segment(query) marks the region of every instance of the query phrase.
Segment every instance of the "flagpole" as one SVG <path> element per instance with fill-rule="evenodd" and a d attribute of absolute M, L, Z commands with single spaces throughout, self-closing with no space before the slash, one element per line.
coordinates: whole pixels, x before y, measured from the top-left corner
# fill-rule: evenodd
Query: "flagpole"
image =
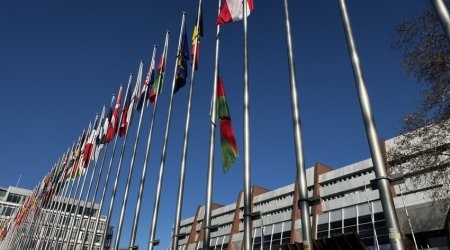
<path fill-rule="evenodd" d="M 127 202 L 129 190 L 132 178 L 136 153 L 139 140 L 142 121 L 143 116 L 145 108 L 146 100 L 148 91 L 145 91 L 143 105 L 140 113 L 136 135 L 130 165 L 128 171 L 127 181 L 126 183 L 125 190 L 123 198 L 117 230 L 116 236 L 114 244 L 114 250 L 118 250 L 118 246 L 119 246 L 123 223 Z M 137 77 L 136 85 L 142 81 L 143 60 L 141 60 Z M 129 110 L 134 109 L 134 105 L 138 99 L 135 99 L 132 106 L 130 106 Z"/>
<path fill-rule="evenodd" d="M 114 158 L 118 139 L 118 135 L 114 135 L 115 139 L 114 140 L 112 152 L 110 157 L 110 161 L 108 167 L 105 182 L 104 184 L 100 202 L 96 219 L 94 228 L 94 232 L 97 232 L 98 227 L 102 209 L 103 209 L 104 199 L 106 194 L 107 188 L 109 181 L 110 174 Z M 104 243 L 103 236 L 107 234 L 106 233 L 108 228 L 108 224 L 105 224 L 105 229 L 100 238 L 102 248 L 103 248 Z M 131 73 L 129 78 L 126 95 L 124 101 L 127 97 L 130 84 L 131 84 L 132 75 Z M 92 237 L 89 248 L 87 249 L 93 249 L 94 245 L 95 237 Z M 118 117 L 117 118 L 119 122 L 121 118 L 121 113 L 123 113 L 123 107 L 121 111 Z M 121 95 L 121 91 L 119 94 Z M 122 106 L 124 107 L 125 105 Z"/>
<path fill-rule="evenodd" d="M 84 173 L 83 181 L 80 192 L 78 195 L 78 199 L 75 200 L 76 205 L 73 223 L 69 224 L 70 230 L 66 231 L 66 235 L 70 236 L 69 237 L 67 241 L 68 248 L 70 248 L 70 242 L 72 237 L 74 226 L 75 228 L 77 218 L 78 216 L 78 212 L 80 205 L 81 199 L 83 195 L 84 188 L 89 170 L 90 160 L 89 158 L 87 163 L 84 162 L 84 151 L 83 153 L 82 164 L 80 167 L 86 169 L 86 173 Z M 96 116 L 92 130 L 96 129 L 95 126 L 98 120 L 99 116 L 97 112 Z M 91 132 L 87 138 L 86 137 L 87 140 L 85 146 L 85 150 L 91 135 L 92 131 Z M 83 222 L 83 218 L 81 214 L 80 221 L 80 223 L 78 227 L 81 227 Z M 74 242 L 74 248 L 76 248 L 77 242 L 78 237 L 75 237 Z M 95 167 L 91 173 L 91 179 L 95 171 Z M 64 247 L 65 236 L 64 238 L 62 243 Z M 94 151 L 96 147 L 92 146 Z M 88 164 L 85 167 L 84 164 Z"/>
<path fill-rule="evenodd" d="M 72 178 L 71 182 L 72 180 L 70 191 L 68 196 L 65 196 L 69 188 L 67 187 L 65 191 L 65 193 L 62 198 L 61 196 L 63 202 L 60 202 L 56 208 L 54 217 L 53 215 L 52 217 L 50 211 L 46 216 L 43 210 L 42 213 L 43 219 L 45 220 L 42 225 L 45 227 L 46 223 L 48 226 L 53 216 L 52 225 L 58 218 L 58 223 L 56 224 L 59 224 L 59 220 L 60 216 L 59 213 L 62 212 L 62 208 L 64 204 L 64 201 L 70 196 L 74 186 L 74 181 Z M 39 237 L 41 238 L 38 245 L 44 244 L 44 248 L 46 248 L 47 244 L 52 239 L 50 238 L 54 230 L 54 227 L 50 228 L 52 229 L 48 228 L 43 230 L 43 237 Z M 51 232 L 47 235 L 46 234 L 45 231 L 49 232 L 47 231 Z M 46 206 L 41 206 L 44 211 L 45 207 Z M 80 139 L 81 141 L 81 137 L 80 135 Z"/>
<path fill-rule="evenodd" d="M 126 144 L 128 136 L 128 130 L 131 124 L 131 121 L 126 128 L 126 132 L 122 143 L 122 147 L 119 159 L 119 161 L 115 178 L 114 183 L 113 190 L 111 196 L 110 204 L 108 210 L 105 226 L 105 228 L 102 239 L 104 239 L 105 236 L 110 223 L 116 193 L 122 165 L 124 153 L 125 152 Z M 130 74 L 129 81 L 124 101 L 124 105 L 122 111 L 122 115 L 125 108 L 126 102 L 129 92 L 130 85 L 132 80 L 132 74 Z M 104 240 L 102 240 L 101 246 L 100 250 L 104 248 Z M 132 112 L 132 109 L 128 108 L 130 109 L 128 110 Z"/>
<path fill-rule="evenodd" d="M 98 158 L 96 161 L 94 158 L 95 164 L 94 162 L 94 167 L 92 172 L 86 196 L 85 197 L 84 203 L 81 209 L 81 214 L 80 225 L 77 229 L 75 235 L 77 240 L 80 232 L 81 232 L 81 228 L 83 224 L 84 216 L 85 211 L 90 194 L 93 181 L 96 171 L 98 163 Z M 92 150 L 92 152 L 89 157 L 88 162 L 88 167 L 87 165 L 88 168 L 92 157 L 94 157 L 95 159 L 96 150 L 102 150 L 100 149 L 102 148 L 98 149 L 98 145 L 96 141 L 98 137 L 100 134 L 100 130 L 103 124 L 102 123 L 104 118 L 105 112 L 105 106 L 103 106 L 102 114 L 101 115 L 98 123 L 97 126 L 92 143 L 93 143 Z M 88 216 L 85 227 L 84 235 L 85 237 L 88 233 L 89 227 L 89 220 L 90 216 Z M 82 241 L 80 246 L 82 250 L 84 241 Z M 70 238 L 71 238 L 73 231 L 70 236 Z M 94 234 L 93 238 L 94 236 L 95 238 L 95 232 Z M 74 245 L 76 248 L 76 243 Z"/>
<path fill-rule="evenodd" d="M 303 148 L 302 129 L 301 131 L 300 114 L 298 100 L 294 55 L 292 41 L 288 4 L 288 0 L 284 0 L 285 23 L 286 27 L 286 38 L 288 50 L 288 56 L 289 72 L 291 95 L 291 103 L 293 124 L 296 159 L 297 181 L 299 184 L 299 206 L 301 214 L 303 249 L 307 250 L 313 248 L 311 225 L 309 212 L 310 210 L 310 206 L 308 198 L 305 164 Z"/>
<path fill-rule="evenodd" d="M 213 83 L 212 104 L 211 113 L 210 136 L 209 152 L 208 161 L 207 183 L 206 188 L 206 197 L 205 212 L 204 221 L 205 225 L 203 228 L 204 232 L 203 243 L 203 249 L 209 249 L 210 235 L 212 204 L 213 188 L 214 161 L 215 137 L 217 109 L 216 105 L 217 99 L 217 84 L 219 65 L 219 57 L 220 35 L 220 25 L 216 25 L 216 38 L 215 59 L 214 78 Z M 218 0 L 218 16 L 220 13 L 222 0 Z"/>
<path fill-rule="evenodd" d="M 443 0 L 431 0 L 431 2 L 433 6 L 438 17 L 444 32 L 448 40 L 450 41 L 450 16 L 447 8 Z"/>
<path fill-rule="evenodd" d="M 347 40 L 347 44 L 352 64 L 356 87 L 358 92 L 359 100 L 370 150 L 374 167 L 376 179 L 387 227 L 389 228 L 389 236 L 392 249 L 397 250 L 404 250 L 404 245 L 401 237 L 401 233 L 394 205 L 392 196 L 390 192 L 390 185 L 379 142 L 369 98 L 363 77 L 358 54 L 353 37 L 351 26 L 345 2 L 345 0 L 339 0 L 340 10 Z"/>
<path fill-rule="evenodd" d="M 108 150 L 109 143 L 104 143 L 105 145 L 105 150 L 104 150 L 101 162 L 98 176 L 96 182 L 92 199 L 90 204 L 89 211 L 93 211 L 93 209 L 98 190 L 101 178 L 103 171 L 105 161 Z M 83 238 L 80 246 L 84 246 L 84 244 L 87 238 L 87 233 L 85 233 L 84 235 L 83 233 Z M 91 218 L 90 214 L 88 217 L 86 228 L 89 228 Z M 110 108 L 112 106 L 115 98 L 115 94 L 113 94 L 112 97 L 110 104 Z M 94 235 L 93 238 L 95 238 L 96 232 L 97 231 L 93 231 Z M 102 131 L 100 134 L 104 132 L 106 137 L 106 131 Z"/>
<path fill-rule="evenodd" d="M 194 39 L 194 50 L 191 71 L 190 85 L 189 92 L 185 125 L 183 145 L 181 161 L 179 182 L 177 200 L 174 231 L 172 243 L 172 249 L 177 249 L 179 233 L 179 229 L 181 217 L 184 190 L 185 174 L 187 154 L 188 147 L 189 133 L 191 112 L 193 92 L 196 67 L 197 62 L 198 58 L 197 57 L 198 43 L 200 32 L 200 22 L 201 12 L 202 0 L 199 0 L 197 17 L 196 24 L 197 29 L 197 33 Z"/>
<path fill-rule="evenodd" d="M 59 214 L 62 213 L 62 216 L 65 216 L 68 204 L 67 203 L 69 200 L 71 196 L 73 190 L 75 186 L 75 179 L 71 179 L 71 186 L 69 190 L 69 194 L 67 196 L 63 197 L 63 199 L 58 206 L 56 210 L 55 216 L 54 216 L 52 224 L 53 224 L 53 222 L 57 221 L 57 224 L 60 224 L 61 215 Z M 50 230 L 50 232 L 48 235 L 44 234 L 43 237 L 44 238 L 40 241 L 43 241 L 44 249 L 46 249 L 47 245 L 51 239 L 52 236 L 55 229 L 55 227 L 50 228 L 46 231 Z M 51 215 L 47 217 L 47 222 L 44 222 L 44 226 L 50 223 L 46 223 L 50 220 Z M 63 225 L 60 229 L 62 230 Z M 44 231 L 45 233 L 45 228 Z"/>
<path fill-rule="evenodd" d="M 249 110 L 249 94 L 248 71 L 248 31 L 247 18 L 248 12 L 247 5 L 247 1 L 243 1 L 243 15 L 244 37 L 244 103 L 243 110 L 244 108 L 244 155 L 243 159 L 244 163 L 244 211 L 243 215 L 244 219 L 244 250 L 251 250 L 251 205 L 252 207 L 251 198 L 251 182 L 250 178 L 251 174 L 250 143 L 250 128 L 249 121 L 250 123 Z"/>
<path fill-rule="evenodd" d="M 178 44 L 176 61 L 174 70 L 174 74 L 173 79 L 168 112 L 163 146 L 160 163 L 160 167 L 155 199 L 153 210 L 152 223 L 150 233 L 148 250 L 153 250 L 153 248 L 159 241 L 155 240 L 155 232 L 157 223 L 161 190 L 163 176 L 165 163 L 166 153 L 168 141 L 169 131 L 171 119 L 171 114 L 175 87 L 177 68 L 178 58 L 180 54 L 181 43 L 183 35 L 185 22 L 185 18 L 186 12 L 182 12 L 182 19 Z"/>
<path fill-rule="evenodd" d="M 33 215 L 34 227 L 30 227 L 28 231 L 27 229 L 26 235 L 30 235 L 27 240 L 23 241 L 21 245 L 18 245 L 20 249 L 23 245 L 25 248 L 32 247 L 34 238 L 35 238 L 35 233 L 38 232 L 41 220 L 41 216 L 37 215 L 36 214 L 37 204 Z M 50 210 L 51 211 L 53 211 L 57 205 L 57 199 L 61 197 L 57 193 L 52 199 Z M 67 191 L 67 187 L 68 186 L 64 185 L 64 181 L 62 182 L 58 182 L 57 189 L 58 191 L 61 187 L 61 185 L 63 185 L 63 189 L 59 193 L 63 195 L 66 189 Z M 70 156 L 69 155 L 70 149 L 74 147 L 75 142 L 74 142 L 71 148 L 69 148 L 67 152 L 63 157 L 63 159 L 65 159 Z M 35 194 L 36 200 L 37 198 L 37 194 Z M 65 166 L 63 161 L 63 165 L 61 167 Z M 31 246 L 28 245 L 31 244 Z"/>
<path fill-rule="evenodd" d="M 159 91 L 156 92 L 154 107 L 153 108 L 150 125 L 149 132 L 146 149 L 143 166 L 139 188 L 137 201 L 135 213 L 133 221 L 131 234 L 130 239 L 130 249 L 134 249 L 139 219 L 141 205 L 144 188 L 147 167 L 150 148 L 153 130 L 153 127 L 157 108 Z M 149 70 L 150 74 L 149 79 L 151 79 L 155 65 L 155 55 L 158 46 L 154 45 L 153 53 Z M 148 93 L 150 90 L 150 84 L 146 92 L 146 97 L 142 106 L 142 110 L 146 106 L 144 105 L 147 98 Z M 164 46 L 165 49 L 167 49 L 168 39 L 168 31 L 166 31 L 166 36 Z M 161 78 L 158 78 L 158 87 L 161 83 Z"/>
<path fill-rule="evenodd" d="M 72 193 L 75 181 L 72 178 L 72 185 L 68 196 L 64 198 L 63 202 L 59 205 L 61 205 L 61 210 L 63 218 L 64 223 L 65 219 L 67 213 L 70 222 L 70 212 L 71 211 L 67 212 L 67 208 L 69 205 L 70 200 L 72 196 Z M 73 162 L 72 171 L 71 175 L 74 174 L 74 167 L 76 163 L 77 165 L 79 161 L 81 156 L 81 150 L 82 144 L 86 135 L 84 129 L 78 146 L 77 144 L 77 148 L 76 151 L 80 150 L 79 154 L 77 157 L 76 161 Z M 52 227 L 50 234 L 45 238 L 49 238 L 44 243 L 44 249 L 47 249 L 47 245 L 48 243 L 52 244 L 53 240 L 53 236 L 55 233 L 56 227 Z M 54 220 L 58 220 L 57 221 L 56 225 L 60 225 L 61 217 L 59 214 L 55 216 Z M 74 197 L 75 197 L 79 187 L 80 179 L 82 178 L 78 178 L 75 190 Z M 64 225 L 62 225 L 58 237 L 56 244 L 57 243 L 59 242 L 59 235 L 63 235 L 62 234 L 64 230 Z M 88 135 L 90 132 L 91 127 L 91 123 L 90 122 L 87 132 Z M 75 177 L 74 175 L 73 178 Z"/>

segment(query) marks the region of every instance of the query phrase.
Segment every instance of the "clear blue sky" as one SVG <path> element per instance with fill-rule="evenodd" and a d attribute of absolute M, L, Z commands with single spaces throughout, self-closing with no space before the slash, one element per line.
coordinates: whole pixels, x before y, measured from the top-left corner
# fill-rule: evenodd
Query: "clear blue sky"
<path fill-rule="evenodd" d="M 190 39 L 198 1 L 45 1 L 3 1 L 0 10 L 0 99 L 3 107 L 0 125 L 1 148 L 0 153 L 0 186 L 14 185 L 21 174 L 20 186 L 32 189 L 94 117 L 104 104 L 108 105 L 112 94 L 117 91 L 119 84 L 126 83 L 129 72 L 137 73 L 139 60 L 143 59 L 147 69 L 153 44 L 159 45 L 158 58 L 162 49 L 165 29 L 171 30 L 166 83 L 157 114 L 137 241 L 142 248 L 147 246 L 152 211 L 174 64 L 174 59 L 182 11 L 187 11 L 187 28 Z M 370 158 L 337 1 L 290 1 L 290 9 L 297 73 L 306 165 L 311 166 L 318 161 L 335 168 Z M 249 52 L 250 78 L 252 184 L 274 189 L 292 183 L 295 175 L 295 164 L 283 8 L 282 1 L 255 1 L 255 9 L 249 19 Z M 426 6 L 426 1 L 363 1 L 349 0 L 347 4 L 380 138 L 390 138 L 398 134 L 404 113 L 414 109 L 420 99 L 420 89 L 415 80 L 404 75 L 399 64 L 399 53 L 390 48 L 396 25 L 403 19 L 419 14 Z M 200 66 L 196 74 L 187 167 L 183 218 L 194 215 L 197 206 L 204 204 L 209 135 L 209 109 L 213 78 L 216 10 L 217 1 L 204 1 L 204 37 L 201 43 Z M 161 240 L 160 249 L 168 247 L 174 217 L 188 89 L 184 87 L 175 97 L 160 212 L 156 237 Z M 242 154 L 243 141 L 242 88 L 242 22 L 222 26 L 220 55 L 221 73 L 225 86 L 238 144 Z M 221 170 L 220 155 L 217 154 L 214 181 L 214 202 L 228 204 L 236 201 L 238 192 L 242 187 L 242 156 L 226 175 Z M 146 109 L 140 143 L 121 242 L 121 247 L 128 244 L 148 130 L 151 109 Z M 137 121 L 135 116 L 117 195 L 112 222 L 116 229 Z"/>

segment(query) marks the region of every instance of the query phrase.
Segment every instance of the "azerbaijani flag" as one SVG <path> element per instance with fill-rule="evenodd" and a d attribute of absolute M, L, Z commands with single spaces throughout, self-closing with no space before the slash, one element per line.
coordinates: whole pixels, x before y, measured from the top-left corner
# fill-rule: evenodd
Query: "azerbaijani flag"
<path fill-rule="evenodd" d="M 222 80 L 220 76 L 218 76 L 217 83 L 217 113 L 220 120 L 220 129 L 221 139 L 222 157 L 223 171 L 226 173 L 236 160 L 239 155 L 236 141 L 231 121 L 230 113 L 226 99 L 225 92 Z"/>
<path fill-rule="evenodd" d="M 216 24 L 219 25 L 231 22 L 239 21 L 243 19 L 243 12 L 244 14 L 243 5 L 243 1 L 241 0 L 225 0 L 222 7 L 218 18 Z M 254 8 L 253 0 L 246 0 L 247 4 L 246 3 L 247 11 L 247 15 L 248 17 L 253 10 Z"/>

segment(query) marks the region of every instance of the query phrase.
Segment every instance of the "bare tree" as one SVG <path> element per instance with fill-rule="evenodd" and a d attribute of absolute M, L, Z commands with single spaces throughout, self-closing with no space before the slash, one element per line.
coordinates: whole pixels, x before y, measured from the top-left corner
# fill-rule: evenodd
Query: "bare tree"
<path fill-rule="evenodd" d="M 415 78 L 419 84 L 424 85 L 422 102 L 417 106 L 415 113 L 405 115 L 402 131 L 403 135 L 395 139 L 394 146 L 388 150 L 390 163 L 395 165 L 395 172 L 400 171 L 406 174 L 413 189 L 421 189 L 430 186 L 430 194 L 436 200 L 448 199 L 450 195 L 450 73 L 450 43 L 447 39 L 432 6 L 428 3 L 428 8 L 419 15 L 403 22 L 396 28 L 396 36 L 392 47 L 402 53 L 400 62 L 406 74 Z M 450 1 L 445 1 L 448 8 Z"/>

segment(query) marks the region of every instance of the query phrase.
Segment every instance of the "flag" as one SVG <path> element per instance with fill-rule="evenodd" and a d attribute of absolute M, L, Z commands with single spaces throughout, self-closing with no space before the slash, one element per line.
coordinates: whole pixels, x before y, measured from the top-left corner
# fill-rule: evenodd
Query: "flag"
<path fill-rule="evenodd" d="M 243 4 L 242 0 L 225 0 L 219 14 L 216 24 L 219 25 L 231 22 L 239 21 L 243 19 Z M 253 11 L 254 7 L 253 0 L 247 0 L 247 5 L 246 3 L 247 11 L 247 17 Z"/>
<path fill-rule="evenodd" d="M 139 98 L 140 88 L 142 76 L 142 71 L 143 63 L 141 60 L 140 64 L 137 77 L 136 82 L 132 95 L 128 95 L 125 104 L 122 114 L 120 127 L 119 130 L 119 136 L 121 137 L 125 135 L 132 118 L 133 110 L 135 107 L 135 105 Z"/>
<path fill-rule="evenodd" d="M 119 124 L 120 105 L 122 96 L 122 86 L 120 86 L 118 95 L 112 117 L 108 125 L 108 127 L 105 138 L 105 143 L 109 143 L 114 137 L 117 132 Z"/>
<path fill-rule="evenodd" d="M 158 95 L 161 93 L 162 89 L 163 82 L 166 65 L 166 48 L 165 46 L 161 57 L 157 67 L 157 72 L 156 70 L 157 75 L 153 85 L 152 86 L 150 96 L 150 104 L 154 104 L 156 99 L 156 95 Z"/>
<path fill-rule="evenodd" d="M 230 113 L 226 99 L 225 92 L 222 81 L 222 79 L 218 75 L 217 84 L 217 111 L 220 122 L 221 145 L 222 151 L 222 158 L 223 170 L 224 172 L 228 171 L 231 166 L 235 161 L 239 155 L 236 141 L 231 121 Z"/>
<path fill-rule="evenodd" d="M 200 47 L 200 39 L 203 35 L 203 24 L 202 9 L 200 9 L 200 15 L 199 24 L 197 28 L 197 22 L 196 25 L 194 27 L 192 39 L 191 56 L 192 60 L 194 60 L 194 53 L 196 53 L 195 60 L 195 62 L 192 62 L 196 65 L 194 67 L 196 71 L 198 68 L 199 53 Z M 197 38 L 197 43 L 195 43 L 195 39 Z M 196 52 L 195 50 L 196 48 Z"/>
<path fill-rule="evenodd" d="M 141 110 L 144 103 L 144 98 L 146 95 L 147 107 L 149 103 L 148 102 L 150 98 L 151 94 L 148 94 L 149 89 L 151 90 L 154 83 L 154 70 L 151 65 L 146 76 L 146 78 L 144 82 L 139 100 L 137 104 L 137 110 L 139 111 Z"/>
<path fill-rule="evenodd" d="M 183 33 L 182 38 L 180 51 L 178 52 L 177 61 L 176 77 L 175 84 L 174 93 L 177 93 L 178 90 L 184 86 L 185 86 L 187 77 L 188 76 L 187 63 L 189 60 L 189 53 L 187 41 L 186 27 L 184 25 L 183 29 Z"/>
<path fill-rule="evenodd" d="M 106 137 L 110 122 L 112 118 L 113 113 L 113 109 L 111 105 L 108 109 L 107 113 L 103 121 L 103 127 L 98 137 L 98 142 L 99 144 L 103 144 L 107 143 L 106 141 Z M 119 105 L 120 107 L 120 104 Z"/>

